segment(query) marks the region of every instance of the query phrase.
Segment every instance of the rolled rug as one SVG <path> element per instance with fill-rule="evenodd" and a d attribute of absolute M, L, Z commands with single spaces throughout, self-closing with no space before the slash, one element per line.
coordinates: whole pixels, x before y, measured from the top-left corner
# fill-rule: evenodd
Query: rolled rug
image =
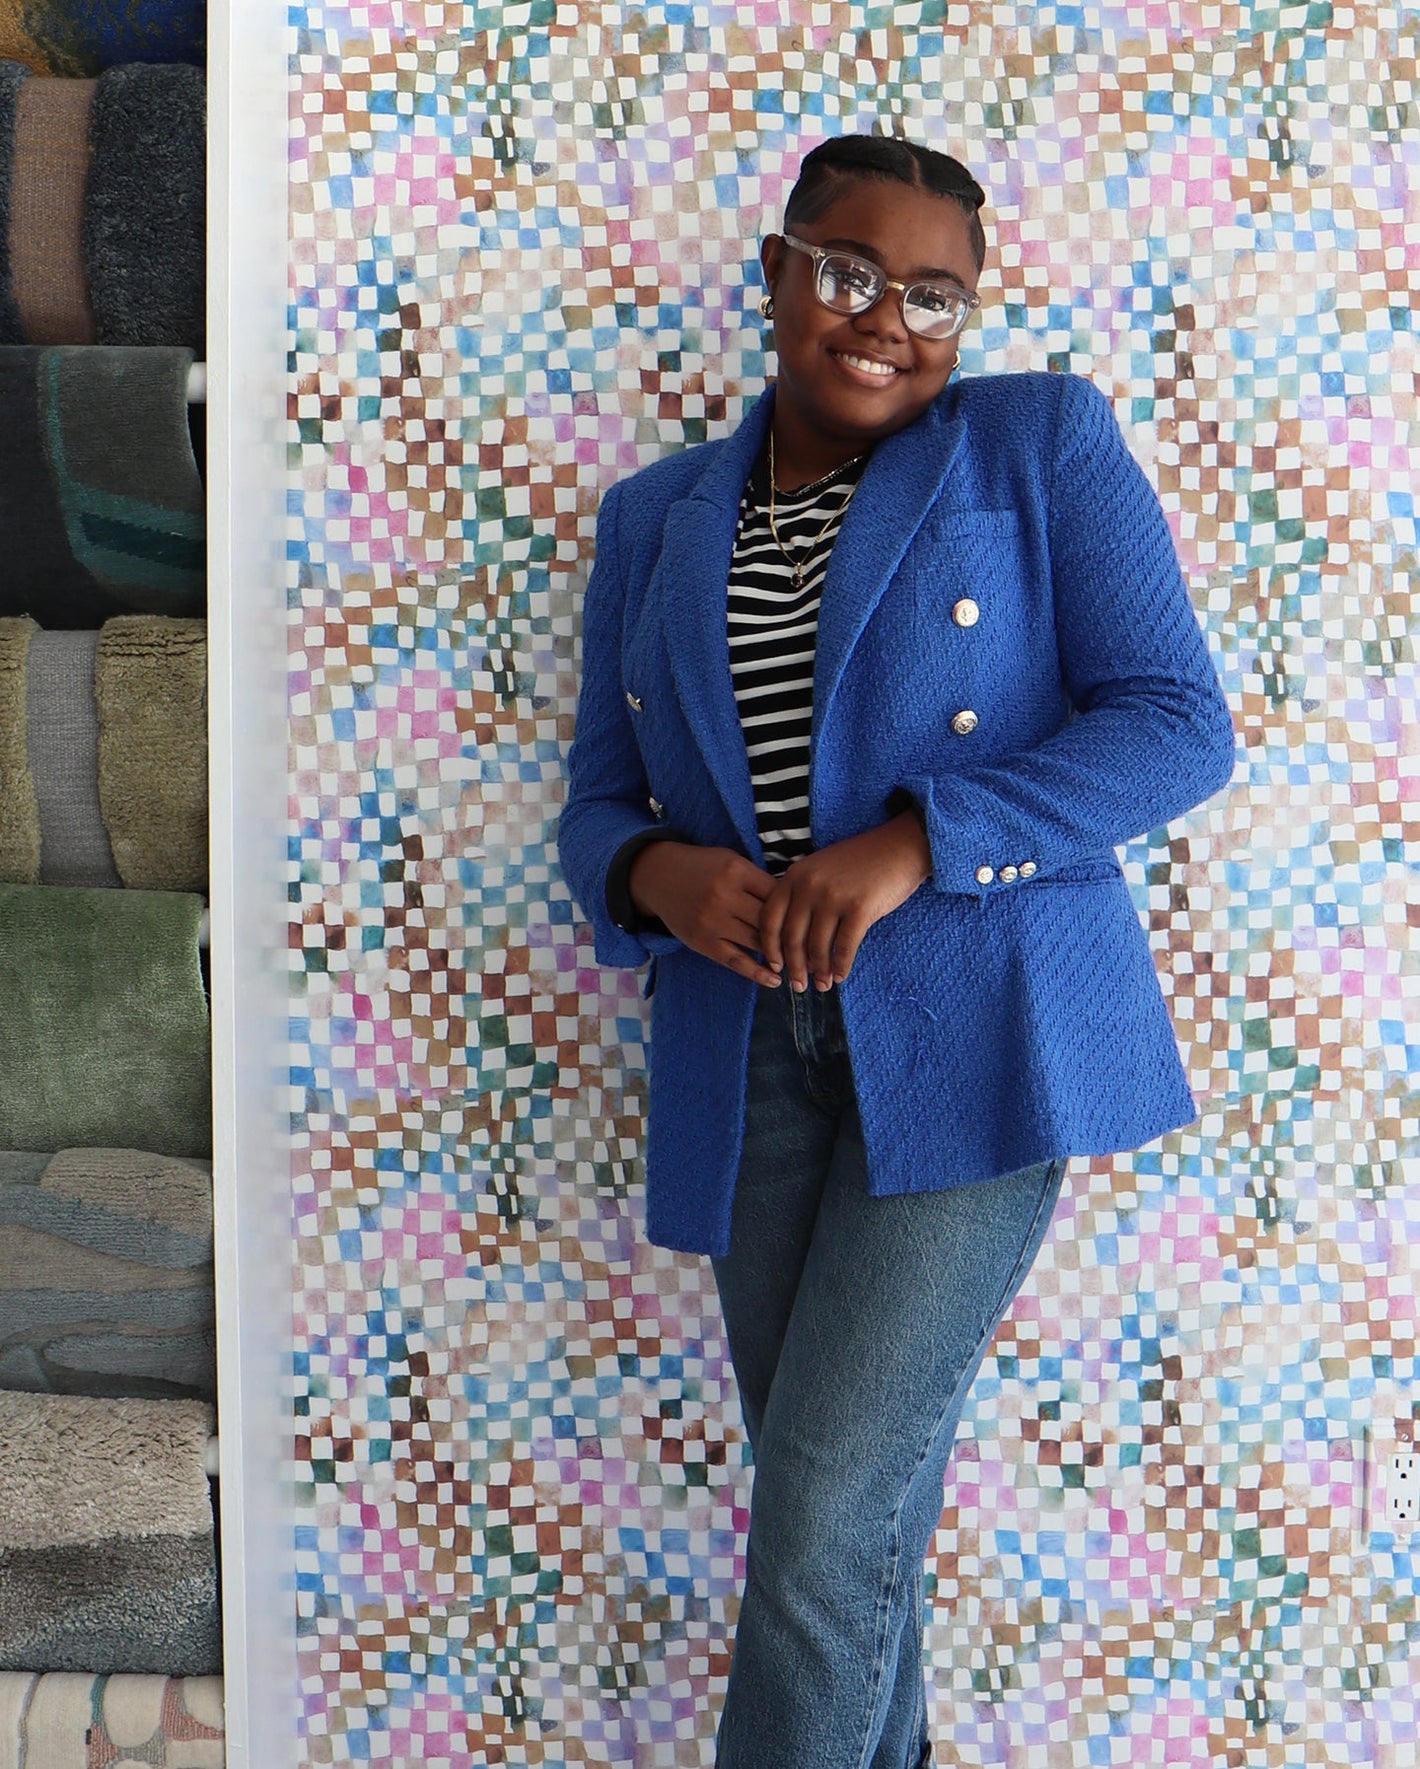
<path fill-rule="evenodd" d="M 205 497 L 188 427 L 186 384 L 192 356 L 186 349 L 0 348 L 0 531 L 7 541 L 0 567 L 0 616 L 33 618 L 47 629 L 96 629 L 113 615 L 134 612 L 200 617 L 205 607 Z"/>
<path fill-rule="evenodd" d="M 206 623 L 153 616 L 120 616 L 95 633 L 42 631 L 26 617 L 0 618 L 0 881 L 180 891 L 206 889 L 207 873 Z"/>
<path fill-rule="evenodd" d="M 95 667 L 95 700 L 99 723 L 98 796 L 118 875 L 128 888 L 170 891 L 204 890 L 208 882 L 207 719 L 207 654 L 205 621 L 131 615 L 108 621 L 98 634 Z"/>
<path fill-rule="evenodd" d="M 143 1764 L 146 1769 L 223 1769 L 225 1736 L 222 1679 L 217 1677 L 183 1678 L 156 1676 L 0 1672 L 0 1763 L 11 1769 L 91 1769 L 95 1765 Z"/>
<path fill-rule="evenodd" d="M 45 1152 L 74 1147 L 141 1148 L 164 1154 L 205 1157 L 211 1154 L 209 1026 L 197 944 L 203 899 L 192 894 L 0 884 L 0 1148 Z"/>
<path fill-rule="evenodd" d="M 10 292 L 19 329 L 5 341 L 39 344 L 93 344 L 97 337 L 82 248 L 82 232 L 91 155 L 90 138 L 95 80 L 25 79 L 14 95 L 12 163 L 9 187 L 9 250 Z"/>
<path fill-rule="evenodd" d="M 90 136 L 92 156 L 87 185 L 82 244 L 98 343 L 113 345 L 183 345 L 202 353 L 205 335 L 205 222 L 206 118 L 205 76 L 200 68 L 180 65 L 146 66 L 134 64 L 112 68 L 99 77 L 94 98 Z"/>
<path fill-rule="evenodd" d="M 29 645 L 37 627 L 30 620 L 0 620 L 0 881 L 14 883 L 39 883 L 41 842 L 39 811 L 34 779 L 29 770 L 26 691 Z"/>
<path fill-rule="evenodd" d="M 54 1155 L 0 1153 L 0 1389 L 98 1395 L 215 1398 L 215 1308 L 212 1259 L 211 1164 L 120 1149 L 70 1149 Z"/>
<path fill-rule="evenodd" d="M 203 1457 L 214 1419 L 213 1408 L 194 1401 L 122 1399 L 0 1393 L 0 1671 L 74 1671 L 199 1676 L 221 1669 L 213 1522 Z"/>

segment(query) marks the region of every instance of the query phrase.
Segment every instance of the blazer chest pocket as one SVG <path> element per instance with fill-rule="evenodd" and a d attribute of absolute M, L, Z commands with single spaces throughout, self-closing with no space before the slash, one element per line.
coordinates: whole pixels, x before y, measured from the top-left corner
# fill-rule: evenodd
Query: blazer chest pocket
<path fill-rule="evenodd" d="M 985 510 L 945 513 L 927 518 L 900 569 L 911 602 L 911 657 L 929 668 L 940 668 L 948 653 L 960 667 L 973 675 L 982 659 L 976 654 L 1002 641 L 1004 620 L 1013 626 L 1027 583 L 1022 524 L 1015 510 Z"/>

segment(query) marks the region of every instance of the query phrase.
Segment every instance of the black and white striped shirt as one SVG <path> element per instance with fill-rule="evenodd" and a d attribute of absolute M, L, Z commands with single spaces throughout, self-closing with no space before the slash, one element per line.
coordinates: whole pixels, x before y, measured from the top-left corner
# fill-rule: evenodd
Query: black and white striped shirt
<path fill-rule="evenodd" d="M 732 681 L 749 760 L 758 829 L 768 870 L 778 874 L 811 849 L 809 806 L 810 736 L 818 614 L 825 569 L 846 508 L 866 463 L 864 456 L 811 485 L 774 495 L 777 542 L 769 521 L 769 478 L 763 459 L 756 465 L 742 500 L 728 584 L 727 622 Z M 796 565 L 803 581 L 795 584 Z"/>

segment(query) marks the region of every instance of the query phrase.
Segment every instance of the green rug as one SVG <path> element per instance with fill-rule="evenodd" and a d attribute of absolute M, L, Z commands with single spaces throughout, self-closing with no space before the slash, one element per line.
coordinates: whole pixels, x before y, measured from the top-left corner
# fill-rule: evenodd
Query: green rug
<path fill-rule="evenodd" d="M 27 762 L 27 660 L 31 636 L 39 630 L 33 621 L 21 619 L 0 619 L 0 881 L 11 883 L 39 883 L 40 874 L 40 821 L 35 785 Z"/>
<path fill-rule="evenodd" d="M 14 885 L 0 885 L 0 1148 L 45 1151 L 87 1146 L 140 1148 L 163 1154 L 206 1157 L 211 1151 L 209 1025 L 197 945 L 203 899 L 189 894 Z"/>
<path fill-rule="evenodd" d="M 168 891 L 202 890 L 207 884 L 206 622 L 199 620 L 127 615 L 107 622 L 99 631 L 93 690 L 99 718 L 98 775 L 99 798 L 117 872 L 128 888 Z"/>

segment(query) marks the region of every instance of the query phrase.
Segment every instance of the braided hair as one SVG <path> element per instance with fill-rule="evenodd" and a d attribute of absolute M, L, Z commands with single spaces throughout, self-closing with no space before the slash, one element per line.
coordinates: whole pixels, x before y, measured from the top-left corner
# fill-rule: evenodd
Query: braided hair
<path fill-rule="evenodd" d="M 978 212 L 985 202 L 985 192 L 962 163 L 946 154 L 896 137 L 860 134 L 829 138 L 806 154 L 784 212 L 785 227 L 816 220 L 841 193 L 844 182 L 853 177 L 896 181 L 955 201 L 967 220 L 969 244 L 979 271 L 984 263 L 987 242 Z"/>

